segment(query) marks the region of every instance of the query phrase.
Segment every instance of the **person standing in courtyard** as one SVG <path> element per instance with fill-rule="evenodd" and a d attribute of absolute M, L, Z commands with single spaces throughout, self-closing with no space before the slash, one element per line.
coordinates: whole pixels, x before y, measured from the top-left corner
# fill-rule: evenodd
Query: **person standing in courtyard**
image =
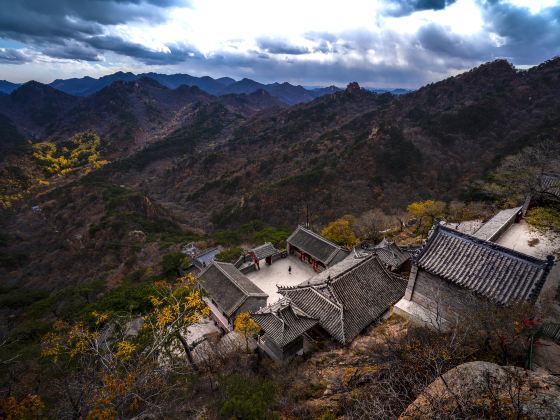
<path fill-rule="evenodd" d="M 291 265 L 288 267 L 288 271 L 291 276 L 291 274 L 292 270 Z"/>

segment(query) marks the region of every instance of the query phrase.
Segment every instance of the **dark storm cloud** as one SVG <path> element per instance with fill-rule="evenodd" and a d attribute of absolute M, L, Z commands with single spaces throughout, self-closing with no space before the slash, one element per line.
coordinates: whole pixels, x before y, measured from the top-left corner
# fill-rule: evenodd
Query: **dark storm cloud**
<path fill-rule="evenodd" d="M 93 62 L 102 60 L 98 50 L 88 46 L 85 46 L 79 43 L 55 45 L 45 47 L 42 51 L 42 53 L 50 57 L 55 58 L 67 59 L 85 61 Z"/>
<path fill-rule="evenodd" d="M 452 33 L 442 26 L 434 24 L 430 24 L 423 27 L 418 31 L 417 36 L 418 44 L 423 48 L 435 54 L 439 57 L 454 57 L 472 60 L 483 59 L 487 58 L 487 51 L 492 49 L 493 47 L 487 39 L 483 37 L 478 37 L 472 38 L 465 36 L 461 36 Z"/>
<path fill-rule="evenodd" d="M 472 65 L 472 60 L 456 57 L 448 57 L 444 60 L 434 60 L 432 52 L 413 43 L 399 34 L 388 32 L 376 35 L 366 31 L 348 31 L 337 35 L 336 48 L 346 53 L 333 55 L 329 61 L 320 63 L 310 60 L 286 60 L 275 57 L 262 58 L 260 52 L 244 53 L 222 53 L 209 56 L 204 59 L 189 62 L 189 69 L 200 74 L 229 75 L 236 78 L 250 77 L 267 82 L 285 80 L 301 83 L 307 81 L 327 84 L 334 83 L 343 85 L 353 80 L 379 86 L 388 86 L 417 87 L 426 82 L 446 77 L 450 71 L 465 69 Z M 332 39 L 329 34 L 316 34 L 305 37 L 319 43 L 326 39 Z M 379 57 L 376 63 L 369 61 L 370 56 Z M 350 59 L 346 52 L 352 52 Z M 252 70 L 250 74 L 246 73 L 248 69 Z"/>
<path fill-rule="evenodd" d="M 65 18 L 104 25 L 112 25 L 142 19 L 159 22 L 165 20 L 165 9 L 170 7 L 189 4 L 184 0 L 64 0 L 0 0 L 0 6 L 3 11 L 4 21 L 12 21 L 22 28 L 33 29 L 24 24 L 28 17 L 38 17 L 42 19 L 44 24 L 42 27 L 52 26 L 56 23 Z"/>
<path fill-rule="evenodd" d="M 398 16 L 404 16 L 418 11 L 429 10 L 440 10 L 454 3 L 457 0 L 390 0 L 388 3 L 388 15 L 397 17 Z"/>
<path fill-rule="evenodd" d="M 330 33 L 324 32 L 309 32 L 304 35 L 305 38 L 315 43 L 313 50 L 315 52 L 328 53 L 332 53 L 337 52 L 335 45 L 338 38 L 336 35 Z"/>
<path fill-rule="evenodd" d="M 190 58 L 202 58 L 201 54 L 194 48 L 186 44 L 181 44 L 168 46 L 170 52 L 162 51 L 154 51 L 146 48 L 143 45 L 127 41 L 119 37 L 113 36 L 97 36 L 86 39 L 86 42 L 91 46 L 100 50 L 111 51 L 123 55 L 135 58 L 146 64 L 175 64 L 186 60 Z"/>
<path fill-rule="evenodd" d="M 532 14 L 528 8 L 516 7 L 510 4 L 496 1 L 487 1 L 483 3 L 483 11 L 488 30 L 498 35 L 504 39 L 504 44 L 496 49 L 496 53 L 508 58 L 518 64 L 532 65 L 543 61 L 547 59 L 560 54 L 560 4 L 553 7 L 547 8 L 538 13 Z"/>
<path fill-rule="evenodd" d="M 334 32 L 310 32 L 303 34 L 305 45 L 292 44 L 283 37 L 263 36 L 255 40 L 258 48 L 248 51 L 244 49 L 244 40 L 229 39 L 229 47 L 205 56 L 187 42 L 167 44 L 164 51 L 156 51 L 117 35 L 111 29 L 112 25 L 165 21 L 168 8 L 187 4 L 181 0 L 0 0 L 0 38 L 18 41 L 27 45 L 27 50 L 0 49 L 0 63 L 25 63 L 37 58 L 37 51 L 54 58 L 88 61 L 102 61 L 111 67 L 112 53 L 154 66 L 174 65 L 173 71 L 239 77 L 250 77 L 264 81 L 287 80 L 301 82 L 307 81 L 344 84 L 351 80 L 381 85 L 416 87 L 430 81 L 437 80 L 495 58 L 504 57 L 516 64 L 537 64 L 560 53 L 560 5 L 532 13 L 527 9 L 496 0 L 476 0 L 483 17 L 483 30 L 471 35 L 457 34 L 450 28 L 433 23 L 425 24 L 415 33 L 388 29 L 383 24 L 383 16 L 399 17 L 423 10 L 442 10 L 455 0 L 387 0 L 377 28 L 359 29 Z M 328 59 L 314 60 L 308 53 L 328 53 Z M 189 66 L 178 66 L 187 61 Z"/>
<path fill-rule="evenodd" d="M 30 57 L 19 50 L 15 49 L 4 48 L 0 48 L 0 64 L 23 64 L 32 61 L 31 57 Z"/>
<path fill-rule="evenodd" d="M 298 46 L 291 44 L 286 40 L 269 38 L 260 38 L 256 40 L 259 48 L 271 54 L 301 55 L 306 54 L 310 52 L 308 48 L 302 46 Z"/>
<path fill-rule="evenodd" d="M 92 61 L 99 60 L 98 52 L 93 51 L 94 44 L 104 44 L 99 50 L 111 50 L 111 44 L 115 47 L 114 51 L 121 54 L 129 51 L 133 57 L 142 57 L 141 61 L 162 63 L 168 60 L 173 64 L 181 58 L 189 55 L 180 48 L 170 54 L 160 55 L 140 46 L 119 42 L 115 39 L 104 39 L 107 25 L 114 25 L 138 21 L 161 22 L 165 20 L 165 8 L 188 4 L 186 0 L 39 0 L 14 1 L 10 0 L 0 0 L 0 37 L 20 41 L 38 49 L 45 54 L 53 57 Z"/>

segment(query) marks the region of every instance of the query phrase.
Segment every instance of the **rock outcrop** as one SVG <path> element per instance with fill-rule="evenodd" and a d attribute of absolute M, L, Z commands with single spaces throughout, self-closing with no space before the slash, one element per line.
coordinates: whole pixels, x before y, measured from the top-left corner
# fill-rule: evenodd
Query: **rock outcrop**
<path fill-rule="evenodd" d="M 547 374 L 542 374 L 515 367 L 503 367 L 489 362 L 468 362 L 448 371 L 427 387 L 399 418 L 399 420 L 426 418 L 536 418 L 560 418 L 560 378 Z"/>

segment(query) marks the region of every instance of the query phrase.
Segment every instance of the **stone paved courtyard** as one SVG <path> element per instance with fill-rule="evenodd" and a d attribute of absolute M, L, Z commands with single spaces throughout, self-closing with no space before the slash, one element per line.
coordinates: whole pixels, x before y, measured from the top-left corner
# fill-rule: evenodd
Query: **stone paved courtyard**
<path fill-rule="evenodd" d="M 560 252 L 560 236 L 553 233 L 545 234 L 530 228 L 526 221 L 523 220 L 518 223 L 513 224 L 501 235 L 497 241 L 498 244 L 517 251 L 542 259 L 546 258 L 547 255 L 553 255 Z"/>
<path fill-rule="evenodd" d="M 276 285 L 290 286 L 294 286 L 310 278 L 316 274 L 310 265 L 302 262 L 297 258 L 293 256 L 288 257 L 275 261 L 269 266 L 265 264 L 264 260 L 260 261 L 260 270 L 247 274 L 247 277 L 262 290 L 269 295 L 267 304 L 272 304 L 282 297 L 278 294 Z M 291 274 L 288 273 L 288 266 L 292 266 L 292 270 Z"/>

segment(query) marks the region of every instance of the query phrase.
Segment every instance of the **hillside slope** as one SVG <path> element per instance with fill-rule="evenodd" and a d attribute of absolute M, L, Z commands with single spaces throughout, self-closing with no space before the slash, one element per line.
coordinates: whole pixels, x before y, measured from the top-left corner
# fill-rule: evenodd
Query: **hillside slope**
<path fill-rule="evenodd" d="M 222 226 L 257 219 L 276 224 L 292 225 L 303 220 L 303 209 L 307 203 L 318 224 L 346 213 L 358 213 L 373 207 L 401 208 L 411 201 L 433 197 L 448 200 L 471 195 L 471 182 L 480 178 L 502 158 L 531 143 L 547 138 L 557 139 L 560 122 L 560 60 L 557 59 L 526 72 L 518 72 L 506 61 L 498 61 L 484 65 L 467 73 L 423 88 L 416 92 L 399 97 L 370 93 L 352 84 L 344 91 L 278 112 L 259 114 L 241 125 L 218 147 L 187 152 L 182 161 L 146 180 L 140 172 L 120 168 L 107 168 L 107 177 L 157 195 L 166 196 L 166 191 L 173 191 L 173 199 L 186 209 L 205 227 L 210 221 Z M 127 159 L 133 168 L 136 156 Z"/>
<path fill-rule="evenodd" d="M 103 242 L 125 244 L 128 231 L 143 230 L 155 245 L 163 240 L 156 233 L 159 222 L 150 225 L 153 214 L 135 206 L 131 218 L 113 210 L 104 199 L 104 190 L 118 188 L 145 198 L 163 211 L 180 234 L 154 255 L 154 261 L 177 247 L 195 232 L 202 235 L 255 220 L 289 229 L 304 219 L 307 205 L 315 228 L 347 213 L 356 215 L 379 206 L 389 212 L 403 209 L 409 202 L 427 198 L 447 200 L 472 198 L 472 185 L 506 156 L 543 139 L 559 140 L 560 114 L 560 58 L 521 73 L 504 61 L 496 61 L 403 96 L 368 92 L 352 82 L 347 89 L 287 109 L 263 90 L 250 95 L 211 96 L 196 88 L 168 89 L 149 79 L 130 82 L 118 82 L 66 110 L 42 129 L 63 140 L 78 131 L 95 130 L 102 136 L 101 157 L 112 162 L 94 171 L 84 170 L 50 180 L 48 186 L 32 187 L 28 197 L 4 213 L 0 226 L 10 239 L 2 250 L 10 262 L 0 267 L 0 276 L 11 281 L 53 287 L 94 278 L 114 279 L 145 266 L 136 259 L 143 251 L 128 253 L 103 246 Z M 33 185 L 32 176 L 13 172 L 15 166 L 33 164 L 29 156 L 11 160 L 12 174 Z M 39 206 L 50 222 L 31 223 L 37 216 L 34 206 Z M 70 261 L 80 261 L 80 277 L 66 270 Z M 23 131 L 14 118 L 5 125 L 7 133 L 12 126 Z M 89 255 L 90 249 L 99 246 L 102 251 Z M 71 245 L 78 236 L 81 246 Z"/>

